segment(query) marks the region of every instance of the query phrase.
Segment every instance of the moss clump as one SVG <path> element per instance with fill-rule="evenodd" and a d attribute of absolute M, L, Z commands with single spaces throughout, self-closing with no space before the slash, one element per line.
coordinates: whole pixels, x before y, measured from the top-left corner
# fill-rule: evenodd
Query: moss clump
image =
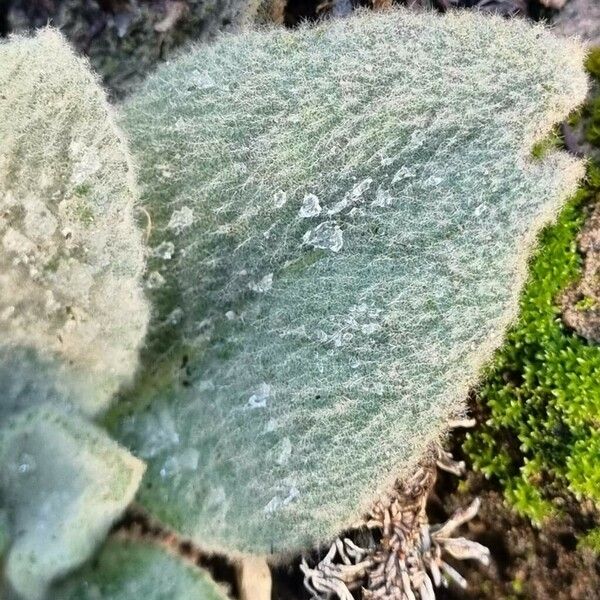
<path fill-rule="evenodd" d="M 597 93 L 583 112 L 583 117 L 588 121 L 585 136 L 587 141 L 597 147 L 600 147 L 600 93 Z M 589 73 L 598 82 L 600 79 L 600 47 L 593 50 L 588 54 L 585 65 Z"/>
<path fill-rule="evenodd" d="M 600 528 L 594 528 L 586 533 L 584 536 L 579 539 L 578 544 L 578 548 L 586 548 L 600 555 Z"/>
<path fill-rule="evenodd" d="M 600 349 L 567 330 L 562 322 L 557 300 L 561 293 L 581 276 L 581 258 L 577 250 L 576 237 L 585 219 L 585 207 L 598 199 L 600 188 L 600 164 L 589 162 L 585 183 L 564 209 L 555 225 L 547 228 L 541 236 L 539 249 L 530 266 L 530 278 L 520 302 L 520 316 L 507 337 L 505 345 L 497 354 L 477 395 L 477 401 L 487 418 L 482 427 L 467 437 L 465 449 L 477 469 L 501 482 L 508 501 L 518 512 L 539 523 L 554 510 L 545 485 L 550 481 L 559 482 L 576 495 L 600 503 L 600 436 L 597 431 L 600 411 Z M 596 94 L 582 112 L 586 138 L 600 148 L 600 94 Z M 589 53 L 586 67 L 599 84 L 600 80 L 600 49 Z"/>
<path fill-rule="evenodd" d="M 585 296 L 579 301 L 575 305 L 576 310 L 581 311 L 585 311 L 594 309 L 598 305 L 595 299 L 589 296 Z"/>
<path fill-rule="evenodd" d="M 559 128 L 555 126 L 549 134 L 539 141 L 535 143 L 531 151 L 531 157 L 537 160 L 541 160 L 553 151 L 560 149 L 562 145 L 561 140 L 560 132 Z"/>
<path fill-rule="evenodd" d="M 585 62 L 585 66 L 588 72 L 595 78 L 600 78 L 600 47 L 596 47 L 590 51 Z"/>

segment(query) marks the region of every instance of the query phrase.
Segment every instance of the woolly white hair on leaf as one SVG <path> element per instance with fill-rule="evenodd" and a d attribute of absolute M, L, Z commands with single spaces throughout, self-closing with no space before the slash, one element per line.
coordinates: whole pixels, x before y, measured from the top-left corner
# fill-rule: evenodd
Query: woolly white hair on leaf
<path fill-rule="evenodd" d="M 16 353 L 43 365 L 53 362 L 57 386 L 78 391 L 76 405 L 89 415 L 102 411 L 121 383 L 130 380 L 137 366 L 137 354 L 148 323 L 148 308 L 141 285 L 144 260 L 142 238 L 133 218 L 137 192 L 128 151 L 103 92 L 83 59 L 76 57 L 59 34 L 47 28 L 31 38 L 17 37 L 0 44 L 0 320 L 3 363 Z M 46 401 L 48 394 L 58 397 L 60 393 L 48 392 L 36 397 L 23 398 L 27 377 L 36 378 L 36 367 L 15 373 L 3 368 L 1 412 L 11 406 Z"/>
<path fill-rule="evenodd" d="M 4 531 L 6 553 L 0 595 L 6 582 L 24 599 L 42 599 L 51 580 L 69 571 L 87 559 L 134 497 L 145 465 L 76 412 L 95 417 L 104 410 L 120 385 L 131 380 L 137 368 L 138 350 L 146 330 L 149 313 L 141 282 L 145 250 L 133 216 L 137 192 L 126 146 L 103 93 L 84 60 L 76 57 L 58 33 L 45 29 L 33 38 L 14 38 L 0 44 L 0 513 L 7 516 Z"/>
<path fill-rule="evenodd" d="M 541 27 L 467 12 L 439 16 L 396 10 L 285 30 L 249 32 L 195 50 L 159 70 L 123 109 L 123 122 L 139 164 L 144 202 L 154 221 L 150 270 L 162 276 L 151 292 L 157 308 L 149 339 L 150 356 L 138 389 L 130 397 L 114 432 L 150 464 L 139 498 L 148 509 L 206 547 L 260 553 L 292 551 L 331 538 L 352 522 L 397 477 L 410 473 L 431 441 L 443 435 L 449 417 L 462 413 L 467 392 L 513 317 L 535 235 L 556 213 L 583 173 L 583 163 L 559 151 L 537 162 L 530 158 L 532 146 L 584 99 L 587 84 L 580 45 L 556 38 Z"/>

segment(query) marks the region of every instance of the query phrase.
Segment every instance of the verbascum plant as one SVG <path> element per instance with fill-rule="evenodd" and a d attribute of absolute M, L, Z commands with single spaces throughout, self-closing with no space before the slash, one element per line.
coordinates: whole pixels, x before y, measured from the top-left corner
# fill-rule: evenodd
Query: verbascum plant
<path fill-rule="evenodd" d="M 540 27 L 467 13 L 442 17 L 399 10 L 381 14 L 365 14 L 290 31 L 270 29 L 220 37 L 213 45 L 198 47 L 158 71 L 121 109 L 121 121 L 136 160 L 149 232 L 145 284 L 153 309 L 137 378 L 100 419 L 106 430 L 148 465 L 136 500 L 148 513 L 203 548 L 238 556 L 294 553 L 331 540 L 368 513 L 394 545 L 404 508 L 393 493 L 397 478 L 410 482 L 399 488 L 421 533 L 409 532 L 437 585 L 449 576 L 440 574 L 442 548 L 468 558 L 480 550 L 446 538 L 473 510 L 457 516 L 433 536 L 423 534 L 424 504 L 415 487 L 427 488 L 432 477 L 416 468 L 430 460 L 444 464 L 447 458 L 430 450 L 464 411 L 464 398 L 513 317 L 536 232 L 553 217 L 584 171 L 581 162 L 558 151 L 537 162 L 530 159 L 532 146 L 585 97 L 587 82 L 582 68 L 583 50 L 574 42 L 557 39 Z M 52 588 L 51 597 L 93 586 L 99 598 L 160 596 L 159 586 L 138 587 L 139 573 L 169 559 L 156 550 L 132 551 L 131 563 L 116 559 L 122 551 L 110 541 L 97 563 Z M 431 597 L 431 580 L 421 573 L 386 568 L 396 560 L 394 546 L 365 558 L 363 549 L 348 545 L 337 549 L 343 558 L 352 553 L 380 598 L 392 597 L 396 576 L 406 596 Z M 350 592 L 315 575 L 315 591 L 349 597 Z M 119 561 L 132 584 L 112 593 L 108 583 L 117 576 Z M 129 327 L 128 313 L 116 316 L 122 327 Z M 181 566 L 163 568 L 182 574 Z"/>

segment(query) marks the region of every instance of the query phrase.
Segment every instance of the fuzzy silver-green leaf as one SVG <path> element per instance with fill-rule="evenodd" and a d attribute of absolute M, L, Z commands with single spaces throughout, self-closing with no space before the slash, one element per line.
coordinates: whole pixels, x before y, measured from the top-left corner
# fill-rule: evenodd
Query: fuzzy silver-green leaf
<path fill-rule="evenodd" d="M 147 284 L 156 308 L 142 376 L 127 402 L 108 419 L 116 434 L 150 465 L 139 500 L 161 518 L 206 546 L 234 552 L 290 551 L 330 538 L 355 521 L 377 494 L 416 465 L 431 441 L 440 439 L 450 416 L 463 412 L 465 396 L 514 314 L 535 233 L 552 218 L 583 172 L 581 162 L 559 151 L 535 162 L 530 155 L 533 144 L 583 99 L 587 83 L 582 67 L 583 50 L 574 42 L 557 39 L 541 27 L 474 14 L 414 14 L 403 10 L 362 15 L 292 31 L 270 30 L 223 37 L 211 47 L 200 47 L 159 70 L 124 108 L 123 122 L 139 164 L 143 203 L 153 222 Z"/>
<path fill-rule="evenodd" d="M 140 283 L 144 257 L 141 234 L 133 218 L 137 192 L 127 148 L 100 86 L 85 60 L 76 56 L 58 32 L 46 28 L 33 37 L 15 37 L 0 43 L 0 323 L 0 370 L 9 369 L 8 362 L 22 355 L 44 366 L 54 363 L 52 380 L 59 386 L 77 388 L 77 408 L 90 415 L 104 410 L 120 385 L 131 380 L 137 366 L 138 349 L 146 330 L 148 309 Z M 9 405 L 16 409 L 47 401 L 47 394 L 12 396 L 28 384 L 26 368 L 0 379 L 0 415 L 7 412 Z M 38 374 L 34 367 L 28 372 L 33 380 Z M 72 399 L 68 391 L 61 404 Z"/>
<path fill-rule="evenodd" d="M 98 555 L 88 565 L 51 589 L 50 600 L 226 600 L 226 595 L 212 580 L 209 575 L 198 567 L 185 564 L 182 558 L 168 553 L 163 549 L 151 545 L 143 541 L 109 540 Z"/>
<path fill-rule="evenodd" d="M 67 415 L 48 406 L 38 406 L 4 422 L 0 431 L 0 498 L 8 519 L 9 544 L 5 564 L 6 579 L 19 596 L 31 600 L 42 599 L 51 580 L 66 573 L 86 560 L 102 540 L 110 527 L 132 500 L 143 474 L 144 466 L 97 427 L 73 415 Z"/>

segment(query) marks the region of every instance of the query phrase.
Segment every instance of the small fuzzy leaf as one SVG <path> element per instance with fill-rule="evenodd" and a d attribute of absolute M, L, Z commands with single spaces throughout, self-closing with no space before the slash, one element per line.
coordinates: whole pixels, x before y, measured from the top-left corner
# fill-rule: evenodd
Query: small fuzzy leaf
<path fill-rule="evenodd" d="M 77 389 L 76 393 L 65 393 L 65 402 L 78 398 L 78 408 L 91 415 L 103 410 L 120 384 L 130 380 L 136 368 L 138 348 L 145 332 L 149 313 L 140 283 L 144 257 L 141 236 L 135 223 L 133 210 L 137 195 L 128 152 L 102 90 L 83 59 L 76 57 L 59 34 L 47 28 L 31 38 L 13 38 L 0 44 L 0 321 L 2 334 L 0 351 L 3 371 L 22 354 L 44 366 L 55 363 L 53 379 L 58 386 Z M 16 375 L 0 379 L 1 414 L 13 408 L 47 401 L 46 394 L 22 394 L 17 398 L 12 395 L 28 385 L 28 372 L 35 379 L 37 370 L 22 367 Z"/>
<path fill-rule="evenodd" d="M 54 587 L 51 594 L 53 598 L 63 600 L 226 600 L 226 595 L 213 583 L 208 574 L 199 568 L 186 565 L 183 560 L 147 543 L 118 540 L 109 540 L 95 559 L 79 571 Z"/>
<path fill-rule="evenodd" d="M 123 123 L 138 159 L 145 206 L 154 221 L 148 282 L 156 308 L 144 374 L 129 399 L 108 421 L 121 440 L 150 464 L 140 501 L 165 521 L 206 546 L 237 552 L 291 551 L 332 537 L 356 520 L 380 491 L 408 472 L 445 430 L 448 419 L 464 410 L 464 398 L 513 317 L 536 232 L 553 217 L 584 171 L 579 161 L 557 151 L 538 161 L 531 160 L 531 147 L 585 98 L 587 84 L 580 45 L 555 38 L 541 27 L 464 12 L 442 17 L 399 10 L 357 16 L 290 31 L 271 30 L 224 37 L 163 67 L 124 108 Z"/>
<path fill-rule="evenodd" d="M 77 417 L 59 412 L 50 407 L 40 406 L 8 419 L 0 430 L 0 499 L 8 517 L 10 543 L 5 562 L 6 579 L 19 596 L 29 600 L 43 598 L 48 583 L 85 561 L 104 537 L 112 524 L 132 500 L 144 471 L 144 465 L 107 436 L 102 430 Z"/>

